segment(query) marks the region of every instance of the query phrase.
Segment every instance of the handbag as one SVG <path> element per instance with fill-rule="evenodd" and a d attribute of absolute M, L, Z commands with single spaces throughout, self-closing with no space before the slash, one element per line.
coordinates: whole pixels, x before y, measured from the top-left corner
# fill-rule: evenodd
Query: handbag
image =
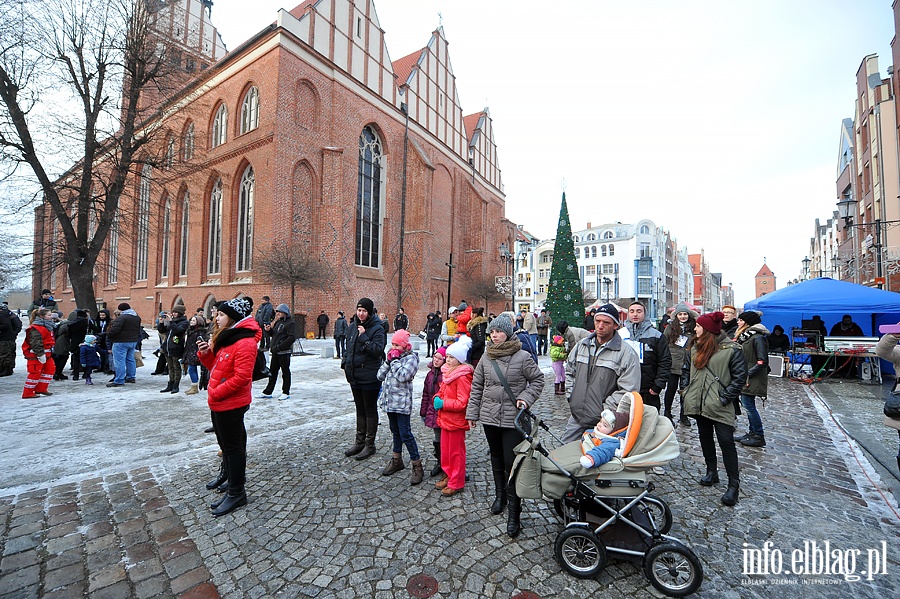
<path fill-rule="evenodd" d="M 267 364 L 265 353 L 264 351 L 258 349 L 256 360 L 254 366 L 252 377 L 253 382 L 266 378 L 270 377 L 270 371 Z"/>
<path fill-rule="evenodd" d="M 488 359 L 493 367 L 498 378 L 512 402 L 514 406 L 518 409 L 516 396 L 515 396 L 510 387 L 507 380 L 499 368 L 495 360 Z M 522 421 L 522 427 L 527 433 L 531 434 L 531 424 L 530 420 Z"/>
<path fill-rule="evenodd" d="M 900 392 L 893 390 L 887 396 L 883 409 L 884 415 L 890 418 L 900 419 Z"/>

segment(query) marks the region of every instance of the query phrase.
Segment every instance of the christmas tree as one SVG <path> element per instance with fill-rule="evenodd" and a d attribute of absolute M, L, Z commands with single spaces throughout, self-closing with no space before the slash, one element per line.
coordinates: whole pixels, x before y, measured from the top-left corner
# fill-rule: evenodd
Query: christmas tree
<path fill-rule="evenodd" d="M 546 306 L 549 313 L 554 322 L 565 320 L 576 326 L 580 326 L 585 315 L 581 283 L 574 251 L 574 245 L 565 194 L 563 193 L 556 237 Z"/>

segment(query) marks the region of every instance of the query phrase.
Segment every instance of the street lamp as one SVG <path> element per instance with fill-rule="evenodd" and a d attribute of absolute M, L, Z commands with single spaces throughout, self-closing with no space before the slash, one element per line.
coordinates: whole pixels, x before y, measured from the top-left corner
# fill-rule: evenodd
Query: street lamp
<path fill-rule="evenodd" d="M 515 261 L 515 256 L 510 251 L 505 242 L 501 242 L 499 249 L 501 261 L 505 262 L 506 268 L 506 275 L 509 279 L 509 265 Z M 515 272 L 510 279 L 511 281 L 511 304 L 513 311 L 515 304 Z"/>
<path fill-rule="evenodd" d="M 603 277 L 602 281 L 605 287 L 606 303 L 609 304 L 610 302 L 610 285 L 612 284 L 612 280 L 607 277 Z"/>
<path fill-rule="evenodd" d="M 882 248 L 882 228 L 885 227 L 900 224 L 900 220 L 883 220 L 877 217 L 873 223 L 853 223 L 857 201 L 849 197 L 845 197 L 837 203 L 839 215 L 844 221 L 845 228 L 862 227 L 867 227 L 871 225 L 875 227 L 874 247 L 876 251 L 876 276 L 875 281 L 878 288 L 883 289 L 884 284 Z"/>
<path fill-rule="evenodd" d="M 809 256 L 807 256 L 801 261 L 804 267 L 804 280 L 808 280 L 809 278 L 809 266 L 812 261 L 812 260 L 807 257 Z"/>

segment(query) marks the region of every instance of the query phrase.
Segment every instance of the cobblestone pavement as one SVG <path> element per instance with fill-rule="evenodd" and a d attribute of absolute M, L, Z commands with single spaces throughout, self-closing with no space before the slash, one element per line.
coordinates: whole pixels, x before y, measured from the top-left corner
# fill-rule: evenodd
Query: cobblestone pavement
<path fill-rule="evenodd" d="M 174 418 L 146 399 L 149 389 L 140 385 L 122 396 L 137 412 L 129 427 L 134 446 L 165 433 L 172 445 L 118 471 L 106 462 L 99 471 L 85 469 L 80 459 L 70 472 L 63 463 L 52 480 L 29 480 L 27 458 L 0 452 L 0 597 L 411 597 L 406 585 L 415 574 L 429 574 L 438 581 L 437 597 L 514 597 L 527 590 L 538 597 L 659 596 L 643 576 L 640 565 L 613 559 L 597 579 L 579 580 L 562 571 L 554 559 L 554 542 L 563 525 L 545 501 L 524 501 L 522 534 L 515 541 L 505 536 L 505 518 L 488 513 L 492 485 L 486 447 L 480 428 L 470 433 L 468 447 L 470 481 L 462 494 L 443 498 L 429 479 L 418 487 L 409 486 L 409 468 L 387 478 L 379 474 L 390 454 L 386 418 L 379 432 L 377 456 L 362 462 L 342 457 L 351 438 L 352 406 L 335 359 L 294 358 L 292 370 L 299 375 L 290 401 L 257 400 L 249 413 L 248 507 L 216 520 L 205 505 L 216 496 L 203 487 L 218 465 L 213 440 L 199 432 L 206 418 L 195 397 L 190 402 L 198 415 L 187 418 L 185 408 L 173 408 Z M 675 523 L 670 533 L 691 547 L 703 565 L 706 575 L 697 597 L 895 597 L 900 569 L 897 501 L 859 451 L 850 451 L 846 438 L 817 398 L 828 394 L 829 406 L 869 393 L 867 409 L 880 410 L 871 393 L 854 384 L 809 387 L 773 378 L 763 414 L 768 445 L 765 449 L 739 448 L 742 475 L 740 503 L 732 509 L 719 504 L 725 483 L 707 489 L 696 483 L 704 468 L 694 427 L 677 429 L 683 453 L 655 478 L 656 492 L 671 505 Z M 770 542 L 770 555 L 783 555 L 783 567 L 791 568 L 791 552 L 813 542 L 823 548 L 826 541 L 845 558 L 860 550 L 853 574 L 867 569 L 869 554 L 887 557 L 881 573 L 850 582 L 839 575 L 792 574 L 743 576 L 744 550 Z M 23 406 L 16 393 L 2 391 L 0 398 L 10 422 L 41 422 L 42 403 Z M 567 409 L 548 385 L 536 409 L 554 430 L 561 432 Z M 431 469 L 431 433 L 416 421 L 415 433 Z M 34 435 L 30 453 L 56 455 Z M 311 360 L 323 374 L 303 376 Z M 73 435 L 88 422 L 70 422 Z M 76 442 L 67 451 L 80 451 Z"/>

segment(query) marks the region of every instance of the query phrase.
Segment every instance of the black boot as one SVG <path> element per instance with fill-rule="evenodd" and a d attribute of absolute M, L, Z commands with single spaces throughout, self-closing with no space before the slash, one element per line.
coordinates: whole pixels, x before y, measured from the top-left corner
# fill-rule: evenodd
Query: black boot
<path fill-rule="evenodd" d="M 343 453 L 347 457 L 355 456 L 361 452 L 365 446 L 365 435 L 366 431 L 365 424 L 365 420 L 357 415 L 357 419 L 355 443 Z"/>
<path fill-rule="evenodd" d="M 507 535 L 512 538 L 516 538 L 519 534 L 520 530 L 521 500 L 516 494 L 514 488 L 507 489 L 508 501 L 507 511 L 508 513 L 507 530 Z"/>
<path fill-rule="evenodd" d="M 366 421 L 365 445 L 362 451 L 358 453 L 355 457 L 356 460 L 363 460 L 370 457 L 376 453 L 375 440 L 377 432 L 378 420 L 377 418 L 367 418 Z"/>
<path fill-rule="evenodd" d="M 170 380 L 169 382 L 165 388 L 161 390 L 160 389 L 160 393 L 168 393 L 172 391 L 172 383 Z"/>
<path fill-rule="evenodd" d="M 708 467 L 706 474 L 700 479 L 699 484 L 703 486 L 710 486 L 720 483 L 717 471 L 714 469 L 709 469 Z"/>
<path fill-rule="evenodd" d="M 180 381 L 177 381 L 170 384 L 170 393 L 174 394 L 179 393 L 180 389 Z"/>
<path fill-rule="evenodd" d="M 218 487 L 227 481 L 227 468 L 224 456 L 220 462 L 220 468 L 218 473 L 215 478 L 206 483 L 206 490 L 212 490 Z"/>
<path fill-rule="evenodd" d="M 434 455 L 436 459 L 436 464 L 430 472 L 430 476 L 433 477 L 437 476 L 443 473 L 441 466 L 441 445 L 439 441 L 435 441 L 437 442 L 433 442 L 434 450 Z M 897 459 L 900 461 L 900 458 Z"/>
<path fill-rule="evenodd" d="M 227 461 L 228 479 L 229 488 L 224 500 L 211 512 L 214 517 L 225 515 L 247 504 L 247 499 L 244 487 L 246 464 L 246 454 L 231 456 Z"/>
<path fill-rule="evenodd" d="M 494 480 L 495 490 L 495 499 L 490 508 L 490 512 L 495 515 L 500 514 L 506 506 L 508 498 L 507 497 L 507 479 L 505 471 L 501 470 L 493 470 L 492 472 Z"/>
<path fill-rule="evenodd" d="M 721 498 L 722 505 L 733 506 L 738 502 L 739 488 L 739 482 L 736 480 L 729 480 L 728 487 L 726 491 Z"/>

